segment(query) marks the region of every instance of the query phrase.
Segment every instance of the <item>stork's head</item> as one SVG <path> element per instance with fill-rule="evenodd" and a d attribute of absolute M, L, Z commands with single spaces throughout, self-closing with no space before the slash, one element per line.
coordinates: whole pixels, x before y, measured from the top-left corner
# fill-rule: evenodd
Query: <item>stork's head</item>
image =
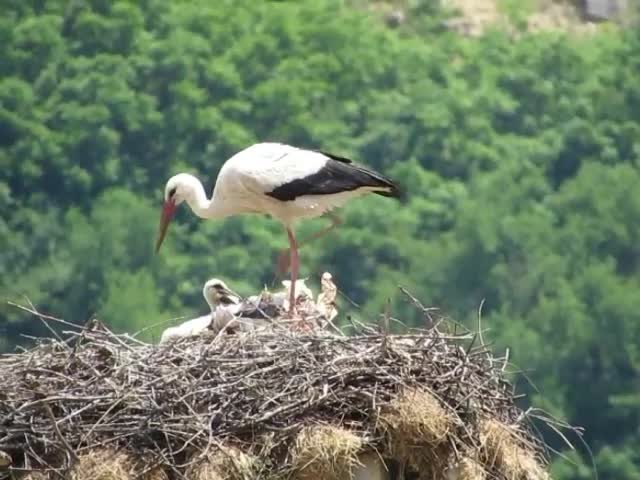
<path fill-rule="evenodd" d="M 221 279 L 212 278 L 206 282 L 203 288 L 203 295 L 212 310 L 219 305 L 237 304 L 241 302 L 241 297 L 236 293 L 229 289 L 225 283 Z"/>
<path fill-rule="evenodd" d="M 156 245 L 156 252 L 159 250 L 164 238 L 170 222 L 174 215 L 178 205 L 187 199 L 188 195 L 192 195 L 194 179 L 191 175 L 182 173 L 172 177 L 167 181 L 164 192 L 164 200 Z"/>

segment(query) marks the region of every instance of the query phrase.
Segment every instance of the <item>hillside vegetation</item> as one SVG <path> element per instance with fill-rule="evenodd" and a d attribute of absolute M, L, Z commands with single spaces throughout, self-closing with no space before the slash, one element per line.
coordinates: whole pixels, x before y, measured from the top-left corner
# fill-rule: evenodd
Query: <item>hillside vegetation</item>
<path fill-rule="evenodd" d="M 523 383 L 520 388 L 533 394 L 533 403 L 584 427 L 603 480 L 640 479 L 640 394 L 640 33 L 638 29 L 603 28 L 591 35 L 573 37 L 551 32 L 512 34 L 494 30 L 469 40 L 446 30 L 434 2 L 413 2 L 403 26 L 390 30 L 375 13 L 334 0 L 301 2 L 114 0 L 61 1 L 3 0 L 0 26 L 0 290 L 3 298 L 24 302 L 24 294 L 40 309 L 78 323 L 96 315 L 116 329 L 134 332 L 168 318 L 202 312 L 201 285 L 211 276 L 223 277 L 239 292 L 254 292 L 272 281 L 277 252 L 287 244 L 279 223 L 260 217 L 233 218 L 222 222 L 200 222 L 183 208 L 159 257 L 151 252 L 164 183 L 171 174 L 189 170 L 211 186 L 221 163 L 231 154 L 255 141 L 283 141 L 351 156 L 398 179 L 409 193 L 402 207 L 379 197 L 356 201 L 342 212 L 347 222 L 323 241 L 302 250 L 302 273 L 316 283 L 320 272 L 331 271 L 339 287 L 362 307 L 351 313 L 373 321 L 391 296 L 393 316 L 415 324 L 419 318 L 397 291 L 398 284 L 458 319 L 474 323 L 481 300 L 485 336 L 510 352 L 513 362 L 525 370 L 537 389 Z M 0 340 L 5 350 L 23 341 L 18 334 L 44 334 L 41 324 L 17 310 L 2 306 Z M 564 480 L 593 478 L 588 458 L 570 453 L 573 463 L 557 462 L 556 477 Z M 322 227 L 320 220 L 300 226 L 302 234 Z"/>

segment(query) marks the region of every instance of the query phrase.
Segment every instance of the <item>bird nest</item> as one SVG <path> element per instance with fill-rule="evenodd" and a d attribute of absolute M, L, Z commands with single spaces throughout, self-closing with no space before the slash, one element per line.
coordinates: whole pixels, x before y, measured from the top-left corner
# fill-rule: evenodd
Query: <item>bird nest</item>
<path fill-rule="evenodd" d="M 350 479 L 362 468 L 381 463 L 383 471 L 403 472 L 405 479 L 545 479 L 543 446 L 530 431 L 526 413 L 516 406 L 513 390 L 502 374 L 505 360 L 496 358 L 470 334 L 447 333 L 445 323 L 399 336 L 364 326 L 353 336 L 276 328 L 231 335 L 204 334 L 154 346 L 111 331 L 95 320 L 89 326 L 66 332 L 65 340 L 41 340 L 32 350 L 0 356 L 0 471 L 15 478 L 130 479 L 164 480 L 169 478 L 202 480 L 277 479 Z"/>

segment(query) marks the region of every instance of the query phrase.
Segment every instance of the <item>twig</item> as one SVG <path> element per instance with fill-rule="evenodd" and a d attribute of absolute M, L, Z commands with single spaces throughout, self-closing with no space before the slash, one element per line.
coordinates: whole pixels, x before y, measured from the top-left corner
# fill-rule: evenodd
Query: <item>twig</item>
<path fill-rule="evenodd" d="M 48 403 L 44 403 L 44 407 L 47 414 L 52 423 L 53 428 L 57 437 L 64 446 L 69 454 L 72 458 L 74 462 L 78 462 L 78 457 L 76 453 L 62 434 L 58 426 L 50 406 Z"/>

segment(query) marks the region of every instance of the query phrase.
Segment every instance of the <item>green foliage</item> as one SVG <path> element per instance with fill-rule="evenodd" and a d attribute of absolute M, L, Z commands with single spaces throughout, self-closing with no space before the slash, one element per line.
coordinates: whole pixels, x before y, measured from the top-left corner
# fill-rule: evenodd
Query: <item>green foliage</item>
<path fill-rule="evenodd" d="M 379 197 L 358 201 L 344 209 L 345 224 L 325 239 L 302 250 L 303 270 L 313 285 L 324 270 L 331 271 L 342 290 L 363 307 L 350 313 L 373 321 L 391 296 L 394 316 L 416 326 L 423 320 L 396 288 L 401 283 L 425 303 L 472 324 L 483 299 L 483 323 L 497 348 L 509 347 L 514 363 L 527 371 L 538 390 L 525 386 L 536 404 L 586 428 L 586 438 L 596 453 L 602 479 L 636 478 L 640 465 L 638 376 L 640 372 L 640 93 L 640 33 L 609 28 L 579 40 L 559 34 L 521 34 L 517 41 L 497 30 L 470 41 L 443 30 L 437 2 L 407 1 L 407 23 L 390 30 L 361 3 L 330 0 L 307 2 L 100 0 L 62 2 L 4 1 L 0 32 L 0 289 L 3 299 L 23 301 L 25 295 L 40 309 L 78 323 L 96 316 L 118 329 L 153 339 L 169 319 L 203 314 L 201 286 L 211 275 L 225 278 L 240 292 L 251 293 L 272 282 L 276 255 L 286 245 L 281 226 L 267 218 L 245 217 L 202 223 L 182 208 L 159 257 L 152 252 L 162 186 L 171 173 L 190 170 L 211 186 L 224 159 L 254 141 L 283 141 L 352 156 L 399 179 L 409 194 L 402 206 Z M 16 309 L 1 307 L 0 349 L 23 343 L 20 334 L 43 334 L 42 324 Z M 586 479 L 592 474 L 585 451 L 553 464 L 557 479 Z M 317 220 L 298 227 L 303 237 L 323 225 Z"/>

